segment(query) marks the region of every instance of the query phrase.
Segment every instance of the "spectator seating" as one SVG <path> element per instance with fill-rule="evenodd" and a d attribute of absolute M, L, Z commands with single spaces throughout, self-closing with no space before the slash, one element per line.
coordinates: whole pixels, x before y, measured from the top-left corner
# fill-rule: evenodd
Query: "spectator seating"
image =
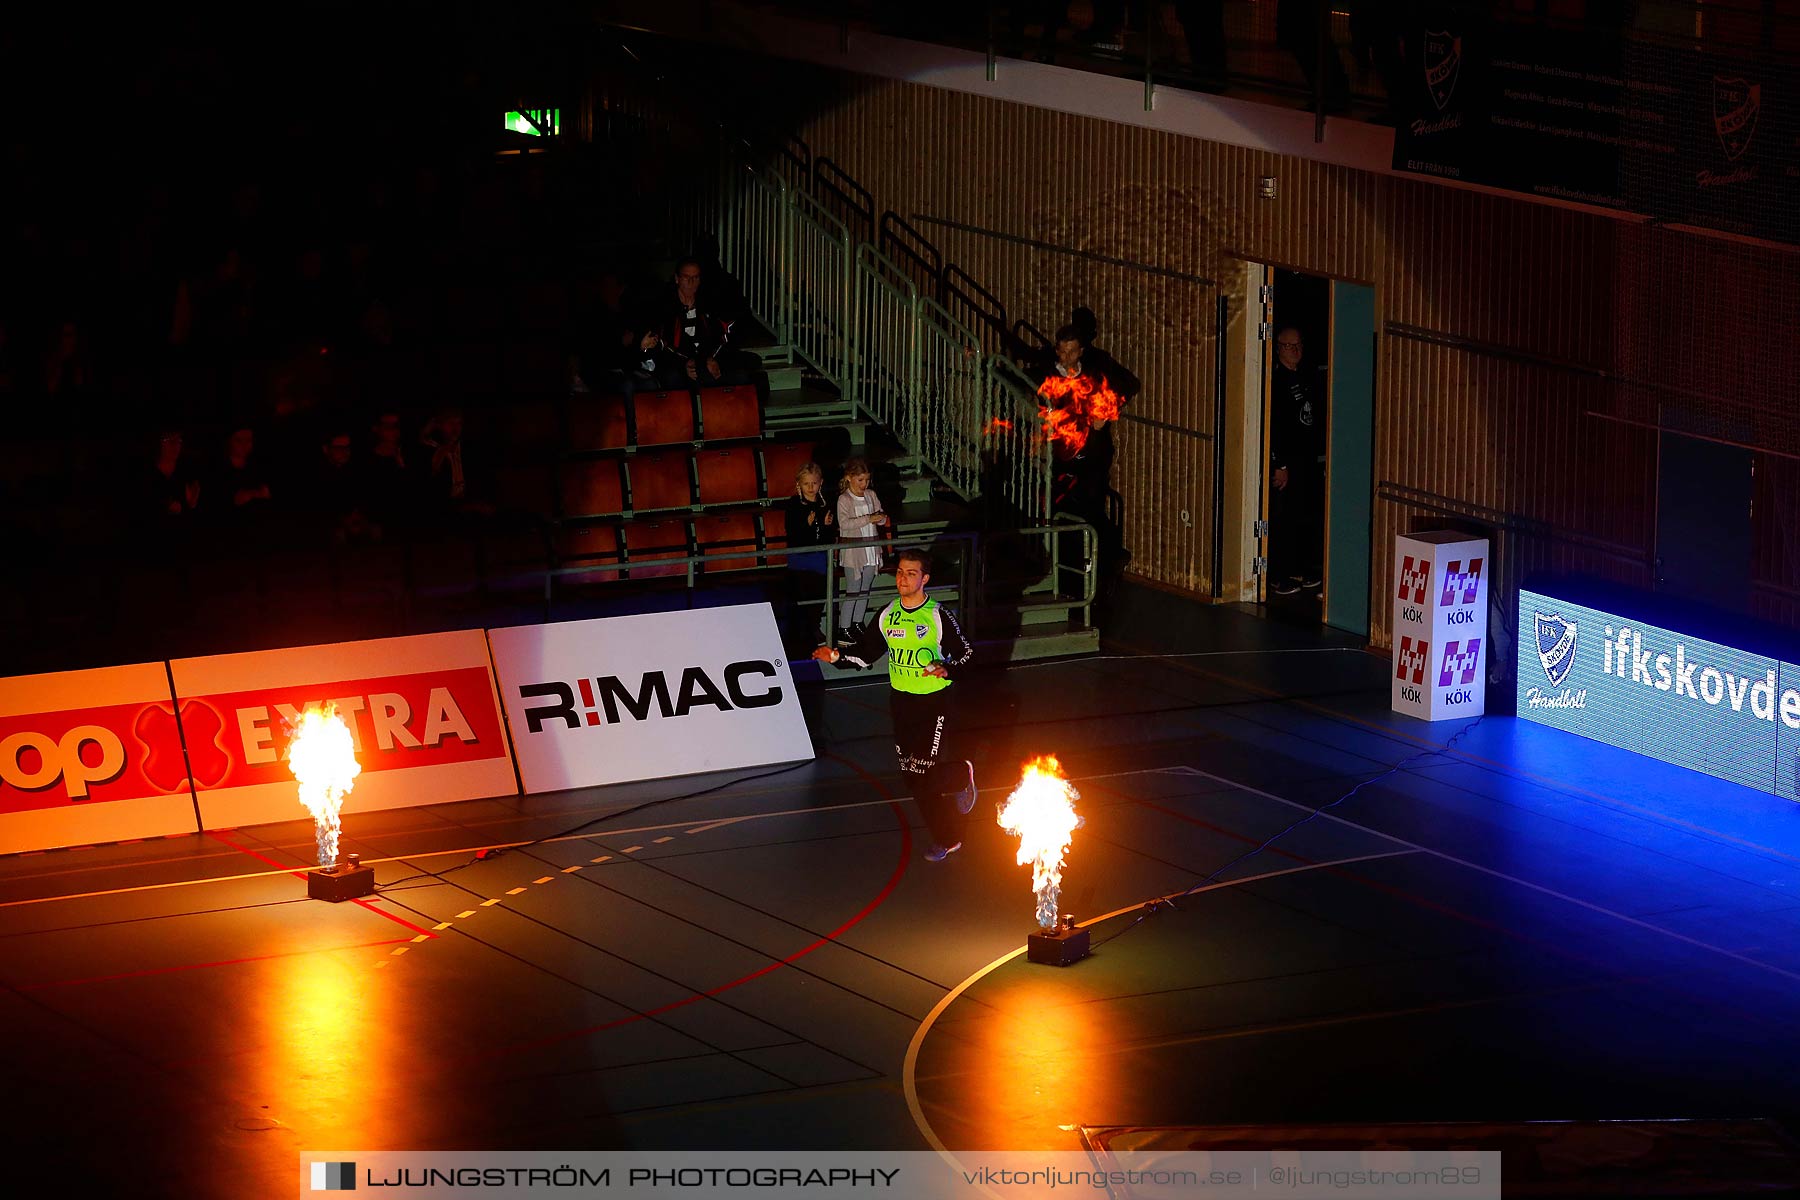
<path fill-rule="evenodd" d="M 762 434 L 762 417 L 760 399 L 753 385 L 702 388 L 699 393 L 700 433 L 704 439 L 710 441 L 745 438 L 759 438 Z"/>
<path fill-rule="evenodd" d="M 630 482 L 630 503 L 634 513 L 650 510 L 687 509 L 694 505 L 693 474 L 693 455 L 677 449 L 640 452 L 625 462 Z"/>
<path fill-rule="evenodd" d="M 684 391 L 672 392 L 637 393 L 634 399 L 635 423 L 635 443 L 640 446 L 648 446 L 690 443 L 696 440 L 696 428 L 692 393 Z"/>
<path fill-rule="evenodd" d="M 569 401 L 567 443 L 569 450 L 588 451 L 626 448 L 635 442 L 630 433 L 628 407 L 624 396 L 572 396 Z"/>
<path fill-rule="evenodd" d="M 757 514 L 746 511 L 706 514 L 694 521 L 694 535 L 698 554 L 740 549 L 747 551 L 743 557 L 708 559 L 704 565 L 706 570 L 713 573 L 732 570 L 753 569 L 759 565 L 757 554 L 758 545 Z M 766 519 L 770 525 L 781 525 L 780 517 L 770 516 Z"/>
<path fill-rule="evenodd" d="M 801 466 L 814 459 L 815 447 L 810 441 L 766 442 L 762 447 L 764 495 L 772 499 L 783 498 L 794 493 L 795 474 Z"/>
<path fill-rule="evenodd" d="M 621 462 L 616 459 L 592 460 L 561 463 L 560 512 L 564 519 L 580 521 L 595 516 L 621 513 L 625 510 L 624 491 L 621 481 Z"/>
<path fill-rule="evenodd" d="M 746 446 L 701 449 L 695 456 L 699 501 L 703 506 L 727 504 L 754 503 L 763 497 L 759 487 L 757 457 L 754 447 Z"/>
<path fill-rule="evenodd" d="M 689 522 L 679 519 L 628 522 L 621 529 L 630 579 L 640 579 L 680 575 L 685 576 L 688 570 L 686 564 L 678 562 L 663 566 L 654 565 L 658 559 L 679 559 L 690 555 Z"/>

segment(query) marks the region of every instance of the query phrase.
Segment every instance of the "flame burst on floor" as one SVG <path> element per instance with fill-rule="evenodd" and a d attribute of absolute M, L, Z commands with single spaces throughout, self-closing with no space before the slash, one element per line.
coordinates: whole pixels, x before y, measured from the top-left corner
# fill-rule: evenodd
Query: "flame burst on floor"
<path fill-rule="evenodd" d="M 997 820 L 1003 829 L 1021 838 L 1016 860 L 1019 865 L 1032 865 L 1037 920 L 1041 929 L 1055 929 L 1058 923 L 1061 875 L 1064 858 L 1068 851 L 1073 831 L 1083 822 L 1073 806 L 1080 793 L 1068 782 L 1055 755 L 1043 755 L 1026 762 L 1021 781 L 998 811 Z"/>
<path fill-rule="evenodd" d="M 340 826 L 339 815 L 344 797 L 350 793 L 361 768 L 355 757 L 354 735 L 332 704 L 306 706 L 295 725 L 286 751 L 287 762 L 297 781 L 300 801 L 314 817 L 319 866 L 330 867 L 337 861 Z"/>

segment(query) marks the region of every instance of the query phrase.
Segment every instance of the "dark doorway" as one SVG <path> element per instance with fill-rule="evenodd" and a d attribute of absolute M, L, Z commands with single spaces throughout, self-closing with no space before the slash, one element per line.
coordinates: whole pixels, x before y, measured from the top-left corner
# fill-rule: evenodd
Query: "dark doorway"
<path fill-rule="evenodd" d="M 1264 597 L 1273 612 L 1312 624 L 1321 621 L 1324 583 L 1327 461 L 1329 442 L 1330 280 L 1279 268 L 1274 273 L 1271 331 L 1267 364 L 1267 391 L 1268 569 Z"/>
<path fill-rule="evenodd" d="M 1732 611 L 1748 609 L 1750 568 L 1753 477 L 1752 453 L 1745 449 L 1666 432 L 1660 439 L 1656 539 L 1657 589 Z"/>

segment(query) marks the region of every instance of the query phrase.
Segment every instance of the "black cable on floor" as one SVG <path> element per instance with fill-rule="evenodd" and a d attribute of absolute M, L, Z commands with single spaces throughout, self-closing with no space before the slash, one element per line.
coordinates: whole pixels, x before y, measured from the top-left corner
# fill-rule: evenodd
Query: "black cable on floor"
<path fill-rule="evenodd" d="M 1178 901 L 1217 881 L 1224 872 L 1263 851 L 1287 834 L 1311 821 L 1326 811 L 1346 802 L 1365 788 L 1399 772 L 1416 762 L 1447 751 L 1485 719 L 1485 715 L 1476 718 L 1462 727 L 1441 746 L 1422 750 L 1398 762 L 1383 771 L 1360 782 L 1333 800 L 1318 806 L 1251 849 L 1226 862 L 1186 890 L 1169 897 L 1157 897 L 1145 902 L 1136 918 L 1125 927 L 1092 944 L 1091 949 L 1096 949 L 1136 927 L 1151 916 L 1165 908 L 1179 909 Z"/>

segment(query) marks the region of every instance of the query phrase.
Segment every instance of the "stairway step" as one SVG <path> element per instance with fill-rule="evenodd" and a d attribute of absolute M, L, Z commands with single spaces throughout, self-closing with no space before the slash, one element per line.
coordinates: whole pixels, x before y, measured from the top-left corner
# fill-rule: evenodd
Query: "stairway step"
<path fill-rule="evenodd" d="M 805 371 L 800 365 L 788 364 L 786 365 L 765 365 L 764 370 L 768 380 L 771 392 L 799 389 L 802 385 Z"/>

